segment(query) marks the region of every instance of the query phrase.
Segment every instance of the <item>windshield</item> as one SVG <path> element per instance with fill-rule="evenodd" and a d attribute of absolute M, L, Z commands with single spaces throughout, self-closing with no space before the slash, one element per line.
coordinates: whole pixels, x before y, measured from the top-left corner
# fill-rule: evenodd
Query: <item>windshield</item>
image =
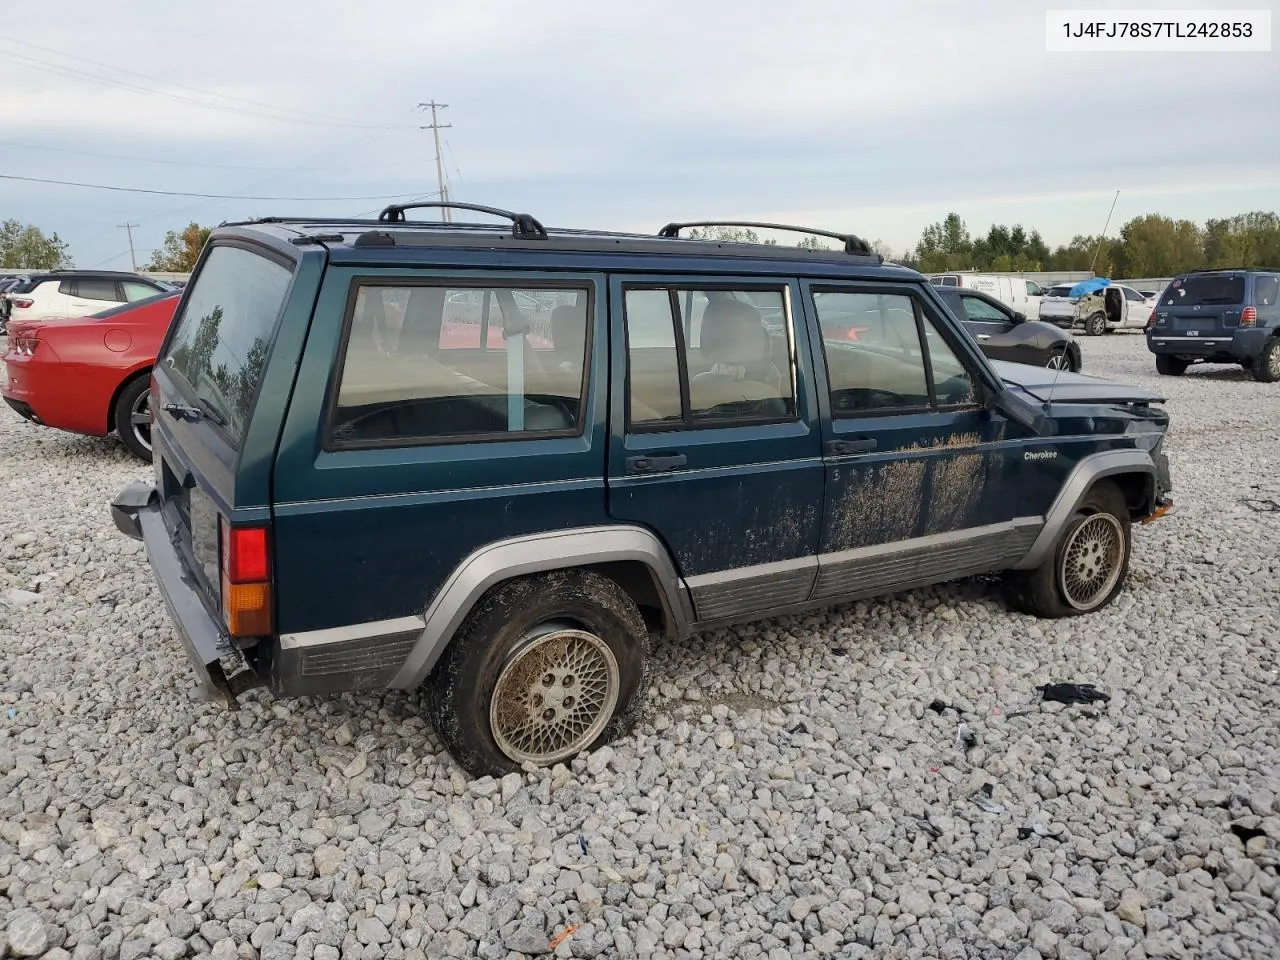
<path fill-rule="evenodd" d="M 1055 297 L 1064 298 L 1068 297 L 1073 285 L 1069 284 L 1067 285 L 1060 285 L 1049 288 L 1044 295 L 1050 297 Z"/>
<path fill-rule="evenodd" d="M 221 246 L 211 250 L 174 325 L 174 333 L 161 363 L 186 383 L 190 401 L 210 407 L 234 443 L 240 440 L 253 404 L 292 273 L 279 263 L 239 247 Z"/>
<path fill-rule="evenodd" d="M 1231 305 L 1242 303 L 1245 297 L 1245 277 L 1241 275 L 1209 275 L 1187 277 L 1173 281 L 1163 295 L 1162 306 Z"/>

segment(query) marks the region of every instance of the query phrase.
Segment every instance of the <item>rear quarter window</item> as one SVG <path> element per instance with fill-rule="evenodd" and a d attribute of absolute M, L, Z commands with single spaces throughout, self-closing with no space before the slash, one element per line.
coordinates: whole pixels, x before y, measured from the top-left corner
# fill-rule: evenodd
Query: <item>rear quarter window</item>
<path fill-rule="evenodd" d="M 174 320 L 172 336 L 160 363 L 174 374 L 192 401 L 202 401 L 226 422 L 222 426 L 233 442 L 238 444 L 248 420 L 292 276 L 291 270 L 274 260 L 239 246 L 214 246 L 204 262 L 179 315 Z"/>

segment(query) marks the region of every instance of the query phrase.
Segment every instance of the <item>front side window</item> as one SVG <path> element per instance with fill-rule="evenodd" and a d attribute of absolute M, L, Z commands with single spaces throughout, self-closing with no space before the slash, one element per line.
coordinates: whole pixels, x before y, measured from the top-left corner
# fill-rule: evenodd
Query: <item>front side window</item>
<path fill-rule="evenodd" d="M 331 435 L 339 445 L 390 445 L 542 435 L 575 435 L 581 431 L 592 297 L 586 285 L 531 289 L 459 282 L 436 285 L 364 283 L 358 287 L 348 327 Z"/>
<path fill-rule="evenodd" d="M 1009 318 L 1006 314 L 993 305 L 978 297 L 966 296 L 961 299 L 967 319 L 972 321 L 995 322 L 1007 322 Z"/>
<path fill-rule="evenodd" d="M 1026 281 L 1026 287 L 1027 295 L 1031 297 L 1037 297 L 1042 296 L 1044 291 L 1042 289 L 1038 284 L 1032 281 Z"/>
<path fill-rule="evenodd" d="M 915 297 L 903 294 L 843 291 L 815 291 L 814 303 L 822 335 L 833 414 L 854 415 L 885 411 L 923 410 L 934 407 L 972 404 L 975 392 L 970 376 Z"/>
<path fill-rule="evenodd" d="M 783 290 L 728 290 L 665 286 L 626 289 L 624 305 L 628 358 L 628 423 L 642 429 L 674 429 L 793 419 L 796 415 L 795 392 L 791 374 L 787 301 Z"/>
<path fill-rule="evenodd" d="M 196 277 L 180 316 L 174 318 L 174 332 L 161 363 L 185 382 L 189 394 L 212 412 L 234 443 L 238 443 L 250 414 L 292 274 L 288 268 L 271 259 L 239 247 L 218 245 L 209 254 Z"/>

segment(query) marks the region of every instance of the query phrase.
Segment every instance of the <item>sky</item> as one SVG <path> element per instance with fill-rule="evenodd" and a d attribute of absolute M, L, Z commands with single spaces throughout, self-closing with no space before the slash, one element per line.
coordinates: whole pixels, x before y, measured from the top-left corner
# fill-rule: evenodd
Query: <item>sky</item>
<path fill-rule="evenodd" d="M 265 215 L 369 215 L 394 199 L 428 198 L 437 190 L 435 151 L 424 100 L 441 102 L 442 153 L 452 199 L 530 212 L 548 225 L 653 232 L 671 220 L 753 219 L 853 232 L 899 253 L 914 245 L 924 227 L 955 210 L 976 234 L 994 223 L 1021 223 L 1053 245 L 1101 231 L 1118 189 L 1110 230 L 1148 211 L 1198 221 L 1253 210 L 1280 210 L 1280 43 L 1269 53 L 1048 53 L 1044 12 L 1067 2 L 885 0 L 652 0 L 626 4 L 583 0 L 394 0 L 183 3 L 131 0 L 106 12 L 98 0 L 62 0 L 54 18 L 46 2 L 7 0 L 0 35 L 0 174 L 139 189 L 251 197 L 229 200 L 144 194 L 0 179 L 0 219 L 16 218 L 61 235 L 79 267 L 130 268 L 129 222 L 140 267 L 171 229 Z M 1091 0 L 1086 8 L 1231 8 L 1231 4 Z"/>

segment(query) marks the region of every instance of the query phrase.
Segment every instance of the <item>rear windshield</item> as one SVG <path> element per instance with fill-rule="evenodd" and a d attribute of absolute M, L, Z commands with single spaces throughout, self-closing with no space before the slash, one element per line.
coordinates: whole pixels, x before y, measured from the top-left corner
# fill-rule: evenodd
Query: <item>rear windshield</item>
<path fill-rule="evenodd" d="M 1075 285 L 1060 285 L 1049 288 L 1044 295 L 1051 297 L 1068 297 L 1071 289 Z"/>
<path fill-rule="evenodd" d="M 250 413 L 291 277 L 289 269 L 260 255 L 238 247 L 217 246 L 209 254 L 193 284 L 180 316 L 175 319 L 173 335 L 162 362 L 184 382 L 192 397 L 225 421 L 223 427 L 235 443 L 239 442 Z"/>
<path fill-rule="evenodd" d="M 1183 278 L 1173 281 L 1163 295 L 1163 306 L 1183 306 L 1217 304 L 1232 305 L 1242 303 L 1245 296 L 1245 277 L 1241 275 L 1203 275 Z"/>

